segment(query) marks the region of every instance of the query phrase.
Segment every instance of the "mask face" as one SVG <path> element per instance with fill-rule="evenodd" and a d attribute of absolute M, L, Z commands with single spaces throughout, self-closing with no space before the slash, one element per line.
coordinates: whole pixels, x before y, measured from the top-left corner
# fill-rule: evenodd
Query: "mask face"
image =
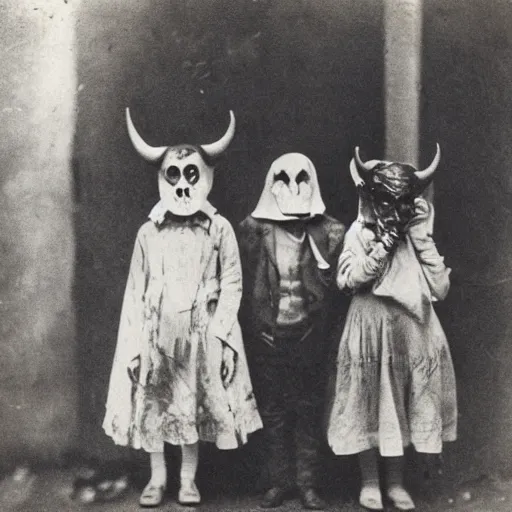
<path fill-rule="evenodd" d="M 179 216 L 190 216 L 199 211 L 205 203 L 212 186 L 213 178 L 213 169 L 207 165 L 197 150 L 192 147 L 170 147 L 165 155 L 159 171 L 158 185 L 161 199 L 167 209 L 173 214 Z"/>
<path fill-rule="evenodd" d="M 271 165 L 266 175 L 264 186 L 257 205 L 251 215 L 255 218 L 277 221 L 287 221 L 320 215 L 325 212 L 325 206 L 321 197 L 316 170 L 310 159 L 301 153 L 287 153 L 277 158 Z"/>
<path fill-rule="evenodd" d="M 279 209 L 283 215 L 297 217 L 310 215 L 311 209 L 311 201 L 314 189 L 308 161 L 298 158 L 296 159 L 289 159 L 286 165 L 276 166 L 273 170 L 273 182 L 271 190 Z"/>
<path fill-rule="evenodd" d="M 392 232 L 403 235 L 406 227 L 415 215 L 416 211 L 414 200 L 421 195 L 431 182 L 440 160 L 440 148 L 438 143 L 436 155 L 429 166 L 419 171 L 413 166 L 407 163 L 392 162 L 383 160 L 375 160 L 362 161 L 359 154 L 359 147 L 355 148 L 354 158 L 350 162 L 350 174 L 358 190 L 359 197 L 358 220 L 370 224 L 374 224 L 379 235 L 384 231 Z"/>
<path fill-rule="evenodd" d="M 378 168 L 373 171 L 370 184 L 371 192 L 371 206 L 377 222 L 377 226 L 382 230 L 395 230 L 399 232 L 403 232 L 406 226 L 412 218 L 415 210 L 414 202 L 418 189 L 414 170 L 394 164 Z"/>
<path fill-rule="evenodd" d="M 394 231 L 403 232 L 406 226 L 414 214 L 414 200 L 409 198 L 396 198 L 389 194 L 383 192 L 372 195 L 371 202 L 372 208 L 379 230 L 386 231 Z"/>

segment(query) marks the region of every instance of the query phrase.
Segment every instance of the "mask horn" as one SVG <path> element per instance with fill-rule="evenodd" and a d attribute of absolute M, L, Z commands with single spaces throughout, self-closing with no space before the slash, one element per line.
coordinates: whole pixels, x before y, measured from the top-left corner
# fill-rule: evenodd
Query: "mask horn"
<path fill-rule="evenodd" d="M 234 136 L 235 130 L 235 118 L 234 114 L 230 109 L 230 123 L 226 132 L 221 139 L 215 142 L 210 144 L 202 145 L 201 146 L 204 151 L 209 157 L 214 158 L 220 156 L 227 148 L 231 142 Z"/>
<path fill-rule="evenodd" d="M 351 162 L 350 169 L 352 177 L 356 186 L 360 186 L 360 184 L 364 184 L 364 177 L 373 167 L 373 165 L 362 161 L 359 154 L 359 147 L 355 147 L 354 158 Z M 352 162 L 355 162 L 355 165 L 352 165 Z"/>
<path fill-rule="evenodd" d="M 356 164 L 354 158 L 350 161 L 350 173 L 353 180 L 357 188 L 363 187 L 365 183 L 363 179 L 361 177 L 357 169 Z"/>
<path fill-rule="evenodd" d="M 429 181 L 438 166 L 440 159 L 441 153 L 439 144 L 436 144 L 437 149 L 436 154 L 431 164 L 425 169 L 421 171 L 416 171 L 415 174 L 420 181 L 423 182 Z"/>
<path fill-rule="evenodd" d="M 128 133 L 134 147 L 140 156 L 147 161 L 151 163 L 155 163 L 159 161 L 167 149 L 167 146 L 153 147 L 147 144 L 138 133 L 134 126 L 130 115 L 129 108 L 126 108 L 126 118 Z"/>
<path fill-rule="evenodd" d="M 373 167 L 372 165 L 362 161 L 359 154 L 359 147 L 355 147 L 355 157 L 354 155 L 355 162 L 357 166 L 358 171 L 363 173 L 363 176 L 366 172 L 370 171 Z"/>

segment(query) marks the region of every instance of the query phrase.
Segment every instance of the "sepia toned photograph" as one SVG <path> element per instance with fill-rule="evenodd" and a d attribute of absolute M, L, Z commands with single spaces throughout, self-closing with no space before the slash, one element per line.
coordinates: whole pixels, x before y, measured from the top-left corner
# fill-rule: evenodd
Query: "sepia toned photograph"
<path fill-rule="evenodd" d="M 2 75 L 0 82 L 0 510 L 8 512 L 128 512 L 142 510 L 236 512 L 266 510 L 508 512 L 512 511 L 512 149 L 512 1 L 503 0 L 0 0 Z"/>

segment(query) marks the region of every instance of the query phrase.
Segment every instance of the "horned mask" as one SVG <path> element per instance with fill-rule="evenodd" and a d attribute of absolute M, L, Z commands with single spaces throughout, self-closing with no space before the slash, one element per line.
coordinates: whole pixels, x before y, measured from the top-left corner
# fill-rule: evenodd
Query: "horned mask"
<path fill-rule="evenodd" d="M 126 113 L 126 119 L 129 136 L 134 147 L 140 156 L 149 163 L 159 166 L 158 184 L 161 201 L 167 210 L 176 216 L 191 216 L 203 208 L 213 184 L 214 162 L 226 149 L 233 139 L 235 130 L 235 116 L 230 110 L 230 124 L 223 137 L 214 143 L 201 145 L 191 145 L 185 144 L 174 146 L 167 146 L 153 147 L 147 144 L 138 133 L 133 124 L 128 107 Z"/>
<path fill-rule="evenodd" d="M 363 162 L 360 157 L 358 147 L 355 148 L 355 155 L 350 164 L 350 169 L 353 180 L 360 191 L 360 214 L 367 221 L 371 218 L 381 230 L 392 229 L 403 230 L 414 214 L 414 199 L 420 195 L 431 182 L 440 160 L 440 148 L 438 143 L 435 158 L 426 169 L 419 171 L 409 164 L 377 160 Z"/>
<path fill-rule="evenodd" d="M 316 171 L 314 166 L 310 159 L 300 153 L 289 153 L 280 157 L 273 162 L 267 175 L 263 191 L 257 206 L 252 215 L 253 217 L 274 220 L 288 220 L 308 217 L 324 213 L 325 206 L 321 197 Z"/>

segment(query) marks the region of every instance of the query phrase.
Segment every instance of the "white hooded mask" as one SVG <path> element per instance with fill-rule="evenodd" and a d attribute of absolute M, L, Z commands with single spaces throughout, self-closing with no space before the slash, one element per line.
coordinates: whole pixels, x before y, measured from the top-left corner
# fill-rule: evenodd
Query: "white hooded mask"
<path fill-rule="evenodd" d="M 273 162 L 267 174 L 263 190 L 258 203 L 252 214 L 253 218 L 281 221 L 303 218 L 307 218 L 323 214 L 326 208 L 321 197 L 316 170 L 310 159 L 299 153 L 288 153 L 280 157 Z"/>

